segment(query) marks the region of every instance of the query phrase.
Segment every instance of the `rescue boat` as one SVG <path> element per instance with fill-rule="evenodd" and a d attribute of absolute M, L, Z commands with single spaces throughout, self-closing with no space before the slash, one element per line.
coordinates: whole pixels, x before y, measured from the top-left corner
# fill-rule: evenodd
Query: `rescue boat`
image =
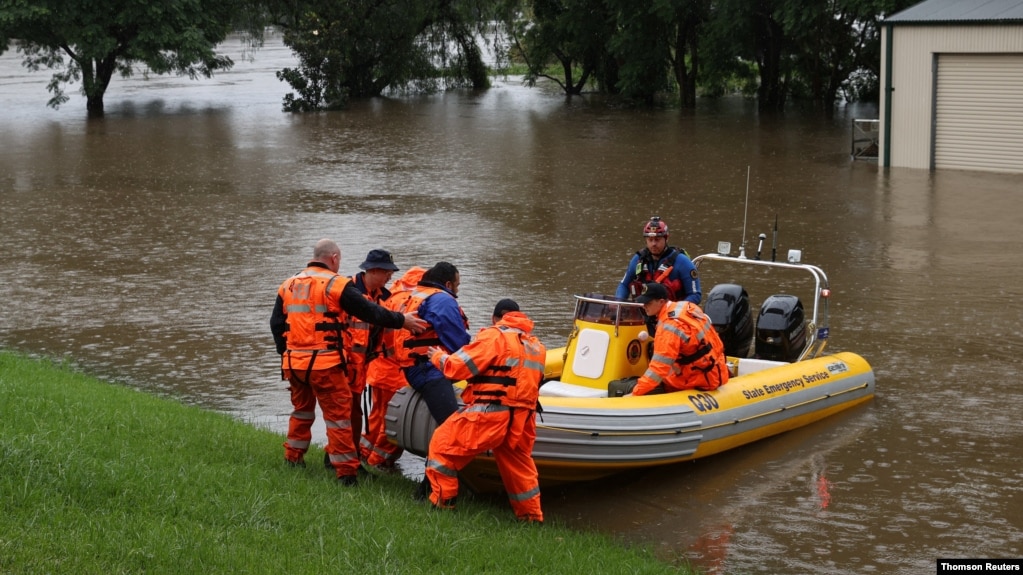
<path fill-rule="evenodd" d="M 810 283 L 808 318 L 799 296 L 778 293 L 765 298 L 754 320 L 747 288 L 737 283 L 717 284 L 708 294 L 704 307 L 725 344 L 730 374 L 729 382 L 713 391 L 687 390 L 656 395 L 632 396 L 626 393 L 645 370 L 653 350 L 641 304 L 599 294 L 576 295 L 573 328 L 564 347 L 548 350 L 544 382 L 541 386 L 534 457 L 542 486 L 601 479 L 627 470 L 671 464 L 706 457 L 815 422 L 873 399 L 875 384 L 873 371 L 866 360 L 853 352 L 823 353 L 829 339 L 828 304 L 831 293 L 826 274 L 817 266 L 799 263 L 800 252 L 792 249 L 786 262 L 727 256 L 730 246 L 723 241 L 718 252 L 699 256 L 693 260 L 703 277 L 705 265 L 737 267 L 763 283 L 763 271 L 794 270 Z M 435 424 L 420 396 L 406 387 L 388 404 L 387 435 L 407 451 L 425 457 Z M 487 454 L 478 457 L 459 474 L 464 484 L 479 493 L 503 490 L 493 458 Z"/>

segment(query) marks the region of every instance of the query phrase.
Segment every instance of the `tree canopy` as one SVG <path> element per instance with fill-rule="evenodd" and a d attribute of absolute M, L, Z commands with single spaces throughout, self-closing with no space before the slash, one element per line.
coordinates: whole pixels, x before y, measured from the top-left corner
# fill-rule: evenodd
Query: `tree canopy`
<path fill-rule="evenodd" d="M 789 99 L 798 99 L 830 112 L 838 98 L 876 97 L 880 54 L 880 19 L 912 4 L 917 0 L 517 0 L 160 0 L 0 0 L 0 50 L 7 49 L 10 38 L 30 69 L 53 68 L 51 106 L 66 102 L 63 85 L 79 80 L 91 116 L 103 113 L 103 96 L 114 73 L 176 73 L 207 76 L 234 63 L 214 50 L 233 27 L 256 31 L 269 24 L 284 31 L 284 42 L 297 55 L 297 64 L 276 73 L 295 90 L 285 97 L 284 110 L 303 111 L 343 108 L 350 98 L 374 97 L 389 91 L 430 91 L 453 86 L 488 88 L 490 74 L 482 52 L 488 47 L 499 65 L 510 60 L 525 66 L 525 82 L 532 84 L 543 78 L 555 82 L 569 98 L 592 90 L 642 104 L 674 97 L 684 107 L 694 107 L 698 93 L 712 97 L 736 91 L 756 97 L 761 111 L 781 110 Z"/>
<path fill-rule="evenodd" d="M 496 4 L 490 7 L 467 0 L 306 0 L 299 11 L 279 11 L 275 23 L 285 30 L 284 41 L 298 56 L 299 66 L 278 71 L 278 77 L 290 84 L 295 91 L 285 96 L 284 109 L 290 111 L 343 108 L 348 99 L 378 96 L 386 89 L 412 89 L 418 91 L 432 91 L 443 85 L 465 85 L 477 89 L 489 87 L 489 77 L 482 58 L 479 42 L 484 35 L 479 33 Z"/>
<path fill-rule="evenodd" d="M 8 49 L 13 41 L 15 49 L 24 54 L 24 65 L 33 71 L 48 68 L 55 70 L 47 89 L 53 94 L 48 104 L 56 108 L 68 100 L 63 87 L 70 82 L 81 82 L 81 91 L 87 100 L 87 111 L 90 116 L 101 116 L 104 111 L 104 96 L 115 72 L 127 77 L 137 72 L 161 74 L 174 73 L 209 77 L 216 70 L 232 67 L 232 59 L 215 53 L 215 47 L 226 38 L 235 20 L 245 9 L 242 0 L 73 0 L 0 0 L 0 53 Z"/>
<path fill-rule="evenodd" d="M 624 0 L 523 0 L 519 18 L 506 24 L 512 44 L 527 66 L 527 82 L 546 76 L 559 84 L 568 96 L 583 92 L 586 79 L 597 78 L 596 90 L 649 104 L 658 94 L 676 94 L 681 106 L 694 107 L 698 87 L 709 96 L 736 90 L 756 95 L 761 110 L 780 110 L 790 96 L 803 99 L 829 111 L 840 93 L 850 96 L 872 95 L 871 81 L 876 81 L 879 64 L 879 21 L 885 16 L 916 3 L 917 0 L 653 0 L 647 3 Z"/>

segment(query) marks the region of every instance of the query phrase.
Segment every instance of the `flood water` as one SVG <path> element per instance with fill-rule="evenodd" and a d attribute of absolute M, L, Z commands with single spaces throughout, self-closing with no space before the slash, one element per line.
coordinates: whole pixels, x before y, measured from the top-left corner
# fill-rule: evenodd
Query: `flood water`
<path fill-rule="evenodd" d="M 549 518 L 653 546 L 669 561 L 685 559 L 718 573 L 929 573 L 938 557 L 1023 557 L 1023 395 L 1019 390 L 1023 280 L 1023 175 L 878 169 L 875 163 L 849 161 L 851 118 L 877 116 L 871 107 L 842 108 L 832 121 L 796 111 L 765 119 L 746 101 L 701 102 L 698 111 L 628 110 L 499 81 L 491 91 L 358 102 L 347 112 L 294 116 L 279 111 L 286 88 L 272 73 L 292 63 L 289 52 L 275 41 L 211 81 L 169 77 L 114 79 L 106 99 L 107 117 L 87 122 L 84 99 L 76 94 L 58 112 L 45 107 L 48 72 L 28 73 L 11 51 L 0 57 L 0 208 L 0 347 L 71 360 L 93 374 L 284 432 L 290 407 L 267 326 L 278 283 L 303 267 L 317 238 L 333 237 L 343 248 L 342 273 L 354 273 L 368 250 L 381 246 L 392 251 L 400 268 L 451 260 L 462 272 L 460 299 L 474 329 L 485 325 L 495 300 L 512 296 L 536 321 L 538 334 L 550 347 L 562 346 L 570 328 L 573 293 L 612 292 L 631 253 L 641 247 L 641 224 L 654 213 L 668 220 L 672 242 L 694 254 L 714 251 L 718 241 L 745 242 L 749 252 L 778 219 L 780 253 L 794 248 L 828 273 L 833 291 L 830 350 L 851 350 L 869 359 L 878 378 L 876 400 L 831 419 L 712 458 L 543 493 Z M 223 50 L 238 60 L 242 44 L 229 42 Z M 704 293 L 718 281 L 704 274 Z"/>

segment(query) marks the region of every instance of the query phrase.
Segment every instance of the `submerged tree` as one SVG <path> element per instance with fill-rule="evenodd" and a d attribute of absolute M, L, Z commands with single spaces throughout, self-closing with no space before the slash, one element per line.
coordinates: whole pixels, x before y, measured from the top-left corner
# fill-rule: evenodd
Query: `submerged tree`
<path fill-rule="evenodd" d="M 596 79 L 598 85 L 608 91 L 617 90 L 617 70 L 608 70 L 609 64 L 614 62 L 607 49 L 607 39 L 614 35 L 614 17 L 602 2 L 591 0 L 527 0 L 524 11 L 508 11 L 512 17 L 505 25 L 516 53 L 526 64 L 525 82 L 533 86 L 541 77 L 555 82 L 569 96 L 580 94 L 591 80 Z M 551 67 L 559 69 L 559 75 L 552 72 Z M 613 77 L 613 84 L 608 86 L 607 79 Z"/>
<path fill-rule="evenodd" d="M 9 48 L 9 39 L 24 56 L 24 65 L 33 71 L 48 68 L 56 70 L 47 86 L 52 95 L 47 105 L 57 108 L 69 99 L 63 89 L 67 83 L 80 81 L 89 116 L 101 116 L 104 111 L 104 96 L 115 72 L 127 78 L 136 72 L 136 66 L 144 67 L 143 73 L 175 73 L 209 77 L 217 70 L 232 67 L 231 58 L 214 53 L 215 46 L 226 38 L 234 18 L 243 11 L 234 0 L 97 0 L 0 0 L 0 53 Z"/>
<path fill-rule="evenodd" d="M 289 22 L 280 22 L 285 29 L 284 42 L 298 55 L 300 66 L 279 71 L 277 76 L 290 84 L 295 91 L 285 97 L 284 107 L 287 112 L 342 108 L 348 99 L 378 96 L 388 89 L 430 91 L 442 85 L 466 85 L 477 89 L 489 87 L 489 80 L 477 39 L 477 26 L 487 20 L 481 16 L 488 5 L 456 0 L 311 0 L 304 3 L 300 15 Z"/>

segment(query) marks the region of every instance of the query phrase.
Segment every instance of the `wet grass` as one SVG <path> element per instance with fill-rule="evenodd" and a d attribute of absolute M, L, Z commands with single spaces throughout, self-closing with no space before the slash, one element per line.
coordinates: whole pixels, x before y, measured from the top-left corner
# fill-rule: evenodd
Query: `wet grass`
<path fill-rule="evenodd" d="M 322 452 L 316 449 L 307 454 L 308 468 L 293 469 L 283 465 L 283 436 L 253 427 L 229 417 L 93 379 L 69 367 L 0 352 L 0 574 L 69 573 L 79 574 L 182 573 L 320 574 L 338 572 L 387 574 L 446 573 L 679 573 L 678 569 L 657 560 L 648 550 L 626 547 L 602 535 L 568 530 L 549 520 L 543 527 L 518 524 L 509 510 L 484 500 L 461 501 L 457 513 L 441 513 L 411 499 L 414 484 L 403 476 L 371 478 L 354 488 L 341 488 L 321 466 Z"/>

